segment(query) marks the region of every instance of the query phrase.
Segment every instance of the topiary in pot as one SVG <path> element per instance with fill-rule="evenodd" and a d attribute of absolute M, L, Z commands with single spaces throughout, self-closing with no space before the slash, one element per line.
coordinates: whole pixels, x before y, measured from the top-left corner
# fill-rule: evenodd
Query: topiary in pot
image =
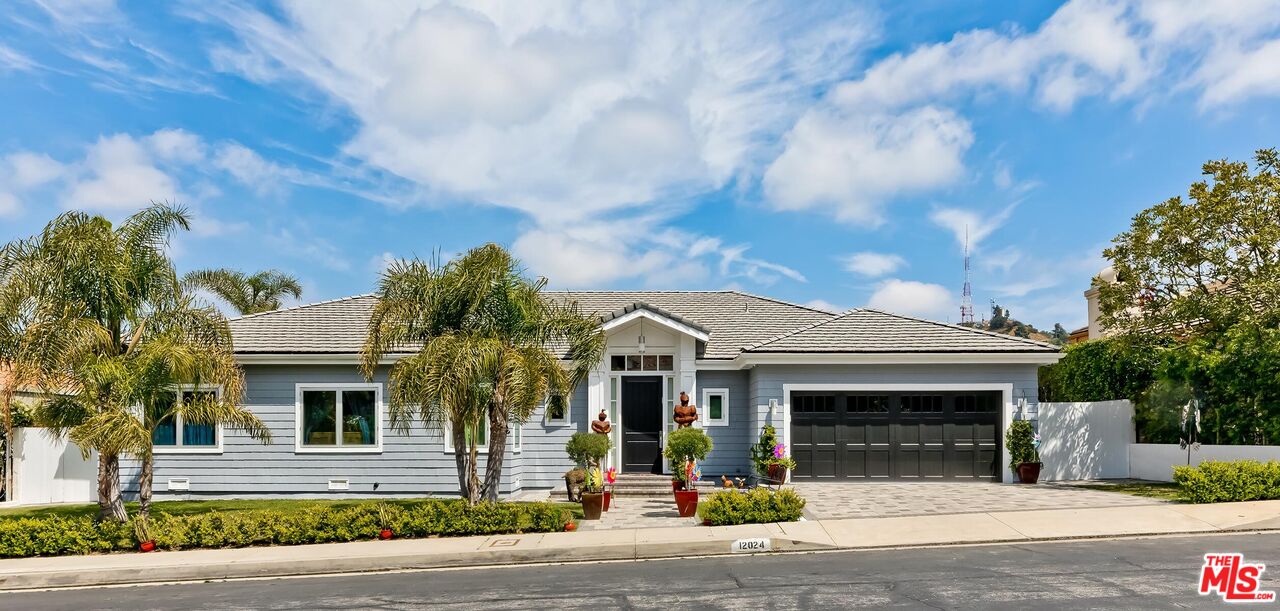
<path fill-rule="evenodd" d="M 796 461 L 791 457 L 786 455 L 786 446 L 778 441 L 775 428 L 771 425 L 765 425 L 762 429 L 758 442 L 751 447 L 751 459 L 756 472 L 774 484 L 783 484 L 786 480 L 787 472 L 796 468 Z"/>
<path fill-rule="evenodd" d="M 607 435 L 580 432 L 572 435 L 567 443 L 565 448 L 569 458 L 579 465 L 588 468 L 598 468 L 601 462 L 608 454 L 611 447 L 611 443 Z"/>
<path fill-rule="evenodd" d="M 1025 419 L 1012 422 L 1006 432 L 1005 445 L 1010 458 L 1009 467 L 1011 471 L 1017 474 L 1022 483 L 1033 484 L 1037 482 L 1042 464 L 1035 445 L 1036 434 L 1031 423 Z"/>

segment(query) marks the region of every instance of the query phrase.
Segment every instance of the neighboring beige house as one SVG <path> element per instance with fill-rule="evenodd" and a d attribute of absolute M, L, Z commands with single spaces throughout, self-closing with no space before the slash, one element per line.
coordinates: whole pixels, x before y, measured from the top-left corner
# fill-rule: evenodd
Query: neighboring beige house
<path fill-rule="evenodd" d="M 1099 323 L 1100 310 L 1099 303 L 1099 284 L 1104 283 L 1114 283 L 1117 278 L 1116 273 L 1113 267 L 1107 266 L 1094 277 L 1090 288 L 1083 293 L 1086 300 L 1087 310 L 1087 326 L 1072 331 L 1068 337 L 1068 343 L 1072 344 L 1100 338 L 1106 335 L 1105 331 Z"/>

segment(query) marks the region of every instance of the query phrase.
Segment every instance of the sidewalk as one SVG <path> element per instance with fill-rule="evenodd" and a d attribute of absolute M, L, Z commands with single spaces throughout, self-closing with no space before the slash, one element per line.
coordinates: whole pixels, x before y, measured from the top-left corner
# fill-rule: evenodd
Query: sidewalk
<path fill-rule="evenodd" d="M 978 513 L 902 517 L 842 519 L 758 525 L 601 530 L 560 533 L 361 542 L 319 545 L 0 560 L 0 590 L 204 580 L 529 563 L 644 559 L 730 554 L 734 540 L 767 537 L 772 552 L 788 552 L 1048 540 L 1103 537 L 1244 531 L 1280 529 L 1280 500 L 1208 505 L 1165 505 Z"/>

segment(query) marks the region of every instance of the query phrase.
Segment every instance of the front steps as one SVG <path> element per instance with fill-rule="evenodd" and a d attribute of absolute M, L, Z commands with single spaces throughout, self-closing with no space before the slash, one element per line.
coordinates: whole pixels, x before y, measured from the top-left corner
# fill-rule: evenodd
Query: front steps
<path fill-rule="evenodd" d="M 670 475 L 634 474 L 628 473 L 619 475 L 617 481 L 612 488 L 613 494 L 621 498 L 672 498 L 673 490 Z M 551 500 L 567 500 L 567 492 L 562 482 L 558 487 L 551 491 Z M 697 488 L 700 492 L 708 493 L 716 489 L 715 482 L 703 480 L 697 483 Z"/>

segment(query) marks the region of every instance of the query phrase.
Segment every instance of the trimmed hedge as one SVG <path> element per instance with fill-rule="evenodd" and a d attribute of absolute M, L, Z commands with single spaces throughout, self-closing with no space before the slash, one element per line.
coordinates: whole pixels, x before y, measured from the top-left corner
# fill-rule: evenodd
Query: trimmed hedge
<path fill-rule="evenodd" d="M 386 524 L 401 538 L 561 531 L 571 519 L 569 510 L 551 503 L 488 503 L 470 507 L 460 500 L 432 500 L 406 504 L 363 503 L 343 508 L 310 507 L 295 511 L 273 510 L 244 510 L 175 516 L 163 514 L 154 515 L 147 526 L 159 549 L 227 548 L 261 545 L 294 545 L 375 539 L 384 525 L 379 509 L 385 512 Z M 136 550 L 137 542 L 133 524 L 99 523 L 90 518 L 26 517 L 13 519 L 0 518 L 0 557 L 50 556 Z"/>
<path fill-rule="evenodd" d="M 807 502 L 792 489 L 783 489 L 775 492 L 763 487 L 758 487 L 745 492 L 729 490 L 717 492 L 698 504 L 698 515 L 713 526 L 753 523 L 787 522 L 799 520 Z"/>
<path fill-rule="evenodd" d="M 1174 481 L 1179 485 L 1182 495 L 1192 503 L 1207 503 L 1280 499 L 1280 461 L 1261 462 L 1250 460 L 1228 462 L 1208 461 L 1201 463 L 1198 467 L 1180 466 L 1174 468 Z"/>

